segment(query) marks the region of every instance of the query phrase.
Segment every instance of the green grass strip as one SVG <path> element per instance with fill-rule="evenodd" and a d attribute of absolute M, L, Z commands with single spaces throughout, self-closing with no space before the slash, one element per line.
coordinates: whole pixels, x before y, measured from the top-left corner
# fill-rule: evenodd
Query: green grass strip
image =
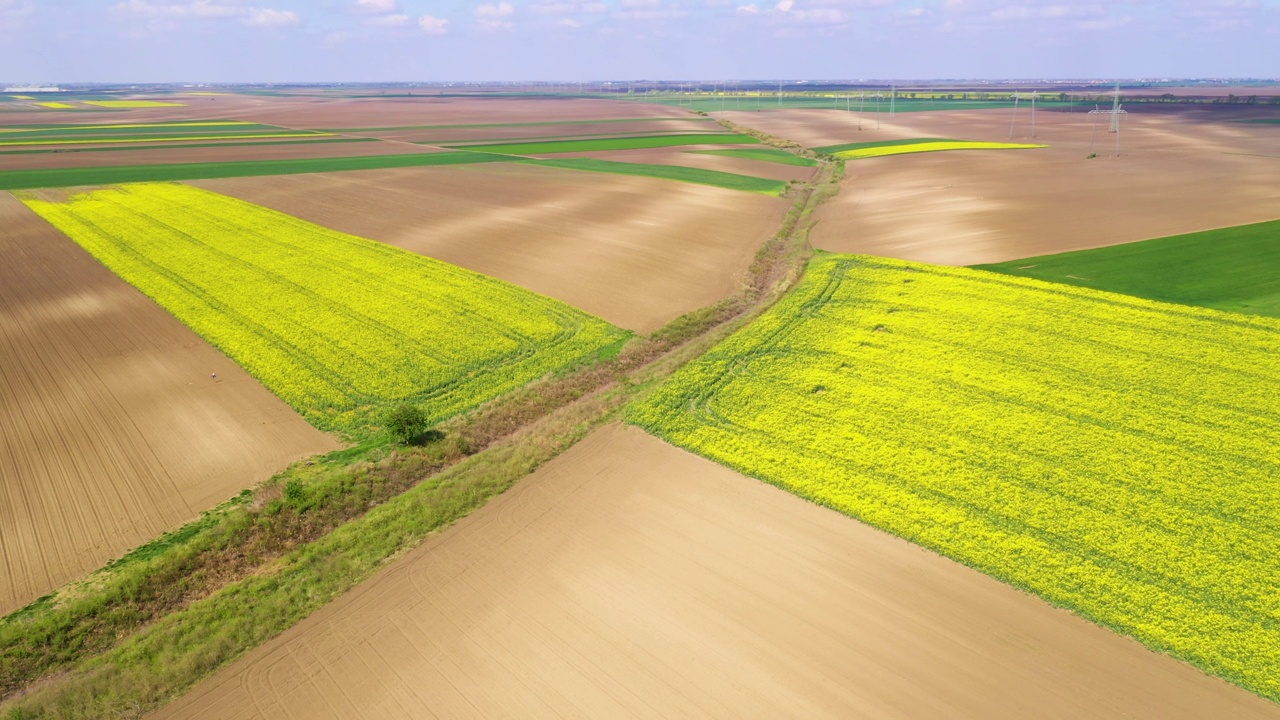
<path fill-rule="evenodd" d="M 529 155 L 559 153 L 640 149 L 710 144 L 758 144 L 758 140 L 752 137 L 733 133 L 723 134 L 698 134 L 659 135 L 655 136 L 533 142 L 501 143 L 482 145 L 467 145 L 466 149 L 487 152 L 496 152 L 519 155 Z"/>
<path fill-rule="evenodd" d="M 568 169 L 666 179 L 706 185 L 773 196 L 779 196 L 788 184 L 784 181 L 703 169 L 669 165 L 630 163 L 587 158 L 563 158 L 559 159 L 517 159 L 518 162 Z"/>
<path fill-rule="evenodd" d="M 983 270 L 1120 293 L 1155 300 L 1280 318 L 1280 220 L 1098 248 L 1030 258 L 1002 263 L 974 266 Z"/>
<path fill-rule="evenodd" d="M 186 140 L 192 141 L 229 139 L 313 137 L 325 136 L 325 133 L 306 132 L 275 131 L 258 133 L 216 133 L 189 135 L 127 136 L 80 137 L 75 139 L 57 138 L 28 139 L 10 140 L 0 135 L 0 147 L 51 145 L 80 145 L 130 143 L 159 143 Z"/>
<path fill-rule="evenodd" d="M 813 159 L 793 154 L 784 150 L 768 148 L 734 149 L 687 151 L 691 154 L 702 154 L 732 157 L 769 162 L 794 166 L 811 167 L 817 166 L 818 162 Z"/>
<path fill-rule="evenodd" d="M 1256 124 L 1280 124 L 1280 118 L 1267 118 L 1263 119 L 1256 119 L 1246 120 L 1242 122 Z"/>
<path fill-rule="evenodd" d="M 257 123 L 207 122 L 179 124 L 124 124 L 115 126 L 105 125 L 66 125 L 55 127 L 38 127 L 14 126 L 0 127 L 0 139 L 59 138 L 81 136 L 127 136 L 150 137 L 165 135 L 209 135 L 218 133 L 275 132 L 316 132 L 308 130 L 298 130 Z"/>
<path fill-rule="evenodd" d="M 508 161 L 512 158 L 494 154 L 457 151 L 453 152 L 326 158 L 311 158 L 251 161 L 47 169 L 36 169 L 0 171 L 0 190 L 100 185 L 136 182 L 167 181 L 294 174 L 498 162 Z"/>
<path fill-rule="evenodd" d="M 57 153 L 90 153 L 127 151 L 184 149 L 216 147 L 220 148 L 233 147 L 349 143 L 384 142 L 376 138 L 362 138 L 333 137 L 329 138 L 267 141 L 263 142 L 195 143 L 171 145 L 130 145 L 102 147 L 49 148 L 0 151 L 0 155 L 42 154 Z"/>
<path fill-rule="evenodd" d="M 691 116 L 689 117 L 661 117 L 578 120 L 469 124 L 420 125 L 358 128 L 334 128 L 324 129 L 328 132 L 378 132 L 408 130 L 459 129 L 505 127 L 554 126 L 563 125 L 568 126 L 619 123 L 675 121 L 692 121 L 711 122 L 710 118 Z"/>
<path fill-rule="evenodd" d="M 910 139 L 849 143 L 811 148 L 817 152 L 834 155 L 834 154 L 848 151 L 884 147 L 892 147 L 916 144 L 939 142 L 955 142 L 955 140 L 944 138 L 916 138 Z"/>

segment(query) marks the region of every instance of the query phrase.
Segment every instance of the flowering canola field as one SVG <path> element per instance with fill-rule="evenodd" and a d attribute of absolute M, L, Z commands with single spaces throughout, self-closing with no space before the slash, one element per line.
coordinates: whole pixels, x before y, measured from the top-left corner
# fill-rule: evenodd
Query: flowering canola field
<path fill-rule="evenodd" d="M 501 281 L 387 245 L 338 232 L 226 196 L 182 185 L 156 183 L 93 191 L 56 203 L 25 197 L 24 202 L 106 265 L 223 351 L 321 429 L 359 431 L 377 424 L 384 403 L 406 400 L 419 404 L 436 421 L 589 357 L 625 336 L 625 332 L 567 305 Z"/>
<path fill-rule="evenodd" d="M 980 271 L 866 257 L 823 254 L 814 259 L 801 285 L 761 318 L 685 368 L 632 411 L 631 420 L 669 441 L 954 558 L 1273 699 L 1280 699 L 1280 352 L 1280 320 L 1174 305 Z"/>
<path fill-rule="evenodd" d="M 899 144 L 876 144 L 872 147 L 858 147 L 833 152 L 834 157 L 841 159 L 860 159 L 903 154 L 960 150 L 995 149 L 1031 149 L 1048 147 L 1041 144 L 1008 143 L 996 142 L 939 140 L 928 142 L 915 142 Z"/>

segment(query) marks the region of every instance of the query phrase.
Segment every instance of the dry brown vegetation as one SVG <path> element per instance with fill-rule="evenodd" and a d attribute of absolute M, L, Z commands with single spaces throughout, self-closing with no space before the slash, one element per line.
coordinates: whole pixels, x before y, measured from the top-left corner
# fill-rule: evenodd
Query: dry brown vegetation
<path fill-rule="evenodd" d="M 8 194 L 0 193 L 0 239 L 6 261 L 0 265 L 0 542 L 0 614 L 14 610 L 157 535 L 174 528 L 301 457 L 337 448 L 338 442 L 315 429 L 250 376 Z"/>

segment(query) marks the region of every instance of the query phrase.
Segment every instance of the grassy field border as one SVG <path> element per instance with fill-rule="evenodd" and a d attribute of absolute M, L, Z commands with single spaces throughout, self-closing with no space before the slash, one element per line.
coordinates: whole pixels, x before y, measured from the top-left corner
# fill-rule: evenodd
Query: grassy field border
<path fill-rule="evenodd" d="M 660 148 L 690 145 L 730 145 L 755 144 L 759 141 L 749 136 L 725 133 L 682 133 L 677 134 L 587 139 L 550 140 L 546 141 L 473 144 L 462 146 L 449 145 L 449 147 L 464 147 L 468 150 L 483 152 L 494 152 L 518 155 L 530 155 Z"/>
<path fill-rule="evenodd" d="M 238 147 L 350 143 L 383 142 L 376 138 L 354 137 L 325 137 L 311 140 L 305 139 L 258 142 L 213 142 L 170 145 L 130 145 L 114 147 L 104 147 L 48 148 L 17 150 L 0 150 L 0 156 L 8 155 L 97 152 L 185 149 L 217 147 Z M 175 142 L 181 142 L 180 138 L 175 138 Z"/>

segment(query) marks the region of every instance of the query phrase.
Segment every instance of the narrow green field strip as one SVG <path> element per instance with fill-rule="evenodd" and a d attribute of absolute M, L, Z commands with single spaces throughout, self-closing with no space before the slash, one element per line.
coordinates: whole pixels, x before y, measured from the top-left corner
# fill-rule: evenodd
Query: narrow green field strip
<path fill-rule="evenodd" d="M 409 143 L 466 149 L 473 146 L 485 146 L 507 144 L 519 144 L 549 141 L 592 141 L 641 137 L 668 137 L 698 135 L 723 135 L 723 128 L 718 127 L 702 132 L 681 131 L 668 133 L 656 133 L 651 130 L 620 133 L 609 133 L 574 135 L 470 139 L 447 138 L 428 140 L 413 140 Z"/>
<path fill-rule="evenodd" d="M 797 287 L 758 319 L 682 369 L 631 410 L 629 420 L 682 447 L 940 553 L 1269 698 L 1280 699 L 1280 552 L 1280 502 L 1276 501 L 1280 462 L 1274 439 L 1280 435 L 1280 322 L 975 270 L 860 256 L 818 254 Z"/>
<path fill-rule="evenodd" d="M 886 147 L 894 147 L 925 143 L 948 142 L 957 142 L 953 139 L 943 138 L 912 138 L 914 139 L 891 140 L 849 143 L 810 148 L 816 152 L 834 155 L 834 154 L 846 151 Z"/>
<path fill-rule="evenodd" d="M 531 158 L 508 158 L 513 161 L 558 168 L 673 180 L 773 196 L 778 196 L 786 189 L 787 183 L 783 181 L 718 171 L 669 165 L 633 163 L 587 158 L 535 159 Z"/>
<path fill-rule="evenodd" d="M 980 269 L 1186 305 L 1202 306 L 1243 313 L 1280 317 L 1280 224 L 1278 220 L 1072 252 L 1036 257 L 996 264 L 974 266 Z"/>
<path fill-rule="evenodd" d="M 482 163 L 510 161 L 514 158 L 495 154 L 456 151 L 448 152 L 325 158 L 312 158 L 204 163 L 185 163 L 124 166 L 0 171 L 0 190 L 79 186 L 107 185 L 125 183 L 278 175 Z"/>
<path fill-rule="evenodd" d="M 658 122 L 668 121 L 695 122 L 715 122 L 710 118 L 691 116 L 689 117 L 672 117 L 624 118 L 544 121 L 501 123 L 422 125 L 352 128 L 325 128 L 326 132 L 375 132 L 413 130 L 453 129 L 508 127 L 558 126 L 590 125 L 619 123 Z"/>
<path fill-rule="evenodd" d="M 139 143 L 157 143 L 181 141 L 206 141 L 263 138 L 287 138 L 322 137 L 326 134 L 307 132 L 285 132 L 247 133 L 222 133 L 203 135 L 191 135 L 179 134 L 163 136 L 147 136 L 131 137 L 109 136 L 90 138 L 66 139 L 42 139 L 14 140 L 0 139 L 0 147 L 64 145 Z"/>
<path fill-rule="evenodd" d="M 108 147 L 47 148 L 14 150 L 0 150 L 1 155 L 88 153 L 129 151 L 147 151 L 179 149 L 267 146 L 383 142 L 376 138 L 325 137 L 317 139 L 295 139 L 274 141 L 270 140 L 258 142 L 237 142 L 199 143 L 168 145 L 120 145 Z M 181 142 L 181 138 L 175 138 L 173 142 Z"/>
<path fill-rule="evenodd" d="M 733 157 L 795 166 L 814 167 L 818 164 L 816 160 L 791 153 L 784 150 L 767 148 L 731 149 L 686 151 L 692 154 L 701 154 Z"/>
<path fill-rule="evenodd" d="M 965 141 L 935 141 L 842 150 L 831 154 L 838 159 L 853 160 L 906 154 L 972 150 L 1019 150 L 1044 148 L 1048 145 L 1012 143 Z"/>
<path fill-rule="evenodd" d="M 62 203 L 23 198 L 28 206 L 252 374 L 318 428 L 366 435 L 380 424 L 387 403 L 410 402 L 421 406 L 433 424 L 546 375 L 590 359 L 628 333 L 566 304 L 478 273 L 378 242 L 341 233 L 243 201 L 185 185 L 149 183 L 79 194 Z"/>
<path fill-rule="evenodd" d="M 1263 119 L 1255 119 L 1245 120 L 1241 122 L 1255 124 L 1280 124 L 1280 118 L 1267 118 Z"/>
<path fill-rule="evenodd" d="M 710 144 L 758 144 L 758 139 L 749 136 L 734 134 L 709 133 L 705 134 L 682 134 L 588 140 L 571 140 L 536 142 L 499 143 L 480 145 L 467 145 L 466 149 L 485 152 L 498 152 L 517 155 L 530 155 L 560 153 L 640 149 Z"/>

